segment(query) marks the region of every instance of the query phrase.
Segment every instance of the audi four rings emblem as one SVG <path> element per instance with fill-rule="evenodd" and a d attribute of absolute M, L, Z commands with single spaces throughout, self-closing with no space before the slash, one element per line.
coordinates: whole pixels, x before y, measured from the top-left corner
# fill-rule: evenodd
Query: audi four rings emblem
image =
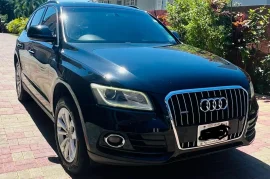
<path fill-rule="evenodd" d="M 200 110 L 206 113 L 207 112 L 212 111 L 210 112 L 214 111 L 225 110 L 228 106 L 228 100 L 224 97 L 219 97 L 221 98 L 216 98 L 202 99 L 200 102 Z"/>

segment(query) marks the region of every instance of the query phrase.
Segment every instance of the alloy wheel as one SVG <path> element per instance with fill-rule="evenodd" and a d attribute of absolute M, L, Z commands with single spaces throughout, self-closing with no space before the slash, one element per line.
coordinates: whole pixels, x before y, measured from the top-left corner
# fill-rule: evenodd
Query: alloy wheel
<path fill-rule="evenodd" d="M 16 88 L 18 96 L 22 95 L 21 94 L 22 89 L 22 85 L 21 82 L 22 84 L 21 79 L 21 68 L 19 62 L 16 64 Z"/>
<path fill-rule="evenodd" d="M 74 121 L 71 116 L 69 111 L 65 108 L 64 107 L 59 110 L 59 111 L 57 119 L 57 132 L 58 142 L 62 155 L 65 159 L 66 161 L 70 163 L 73 162 L 76 156 L 77 150 L 77 144 L 76 127 L 75 129 Z"/>

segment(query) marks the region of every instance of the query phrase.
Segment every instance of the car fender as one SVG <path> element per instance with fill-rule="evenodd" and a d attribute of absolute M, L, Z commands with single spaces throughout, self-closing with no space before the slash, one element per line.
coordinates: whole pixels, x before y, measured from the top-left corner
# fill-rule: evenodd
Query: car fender
<path fill-rule="evenodd" d="M 82 111 L 77 98 L 74 92 L 69 84 L 58 78 L 58 79 L 55 80 L 51 93 L 52 94 L 51 97 L 50 101 L 51 103 L 51 109 L 53 117 L 54 117 L 54 112 L 53 114 L 54 109 L 53 102 L 54 99 L 53 99 L 55 88 L 59 83 L 63 84 L 68 90 L 77 108 L 80 119 L 80 120 L 82 127 L 84 135 L 85 140 L 86 142 L 87 148 L 89 151 L 89 146 L 87 140 L 88 142 L 88 137 L 87 135 L 85 123 L 84 118 L 82 114 Z"/>

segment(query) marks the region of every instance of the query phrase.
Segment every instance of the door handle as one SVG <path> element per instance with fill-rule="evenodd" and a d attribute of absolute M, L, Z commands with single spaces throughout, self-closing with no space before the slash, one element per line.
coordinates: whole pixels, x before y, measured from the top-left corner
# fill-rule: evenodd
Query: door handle
<path fill-rule="evenodd" d="M 19 44 L 18 42 L 17 47 L 22 48 L 23 46 L 20 42 Z"/>
<path fill-rule="evenodd" d="M 34 54 L 36 53 L 32 50 L 28 50 L 29 53 L 33 55 Z"/>

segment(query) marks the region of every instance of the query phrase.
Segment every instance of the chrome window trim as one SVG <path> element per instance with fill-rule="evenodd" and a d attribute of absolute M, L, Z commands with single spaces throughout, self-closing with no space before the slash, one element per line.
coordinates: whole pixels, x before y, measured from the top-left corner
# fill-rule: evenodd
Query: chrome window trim
<path fill-rule="evenodd" d="M 189 89 L 173 91 L 168 94 L 165 98 L 165 102 L 170 119 L 171 123 L 174 133 L 176 140 L 177 145 L 179 150 L 188 150 L 200 148 L 204 148 L 210 146 L 214 146 L 214 145 L 226 143 L 240 139 L 244 135 L 247 125 L 248 114 L 249 104 L 249 95 L 247 91 L 247 90 L 240 86 L 220 86 L 222 87 L 217 87 L 201 88 Z M 203 146 L 199 147 L 186 148 L 182 148 L 180 144 L 178 134 L 176 128 L 176 127 L 169 105 L 169 101 L 173 95 L 182 95 L 188 93 L 206 92 L 210 91 L 227 90 L 234 90 L 236 89 L 241 89 L 246 93 L 247 97 L 247 109 L 245 123 L 242 131 L 240 136 L 237 138 L 221 142 Z"/>
<path fill-rule="evenodd" d="M 63 19 L 63 7 L 60 7 L 60 16 L 59 17 L 60 23 L 58 24 L 62 26 L 60 27 L 62 32 L 62 37 L 64 41 L 64 42 L 68 42 L 67 41 L 65 33 L 64 23 L 62 17 Z"/>

